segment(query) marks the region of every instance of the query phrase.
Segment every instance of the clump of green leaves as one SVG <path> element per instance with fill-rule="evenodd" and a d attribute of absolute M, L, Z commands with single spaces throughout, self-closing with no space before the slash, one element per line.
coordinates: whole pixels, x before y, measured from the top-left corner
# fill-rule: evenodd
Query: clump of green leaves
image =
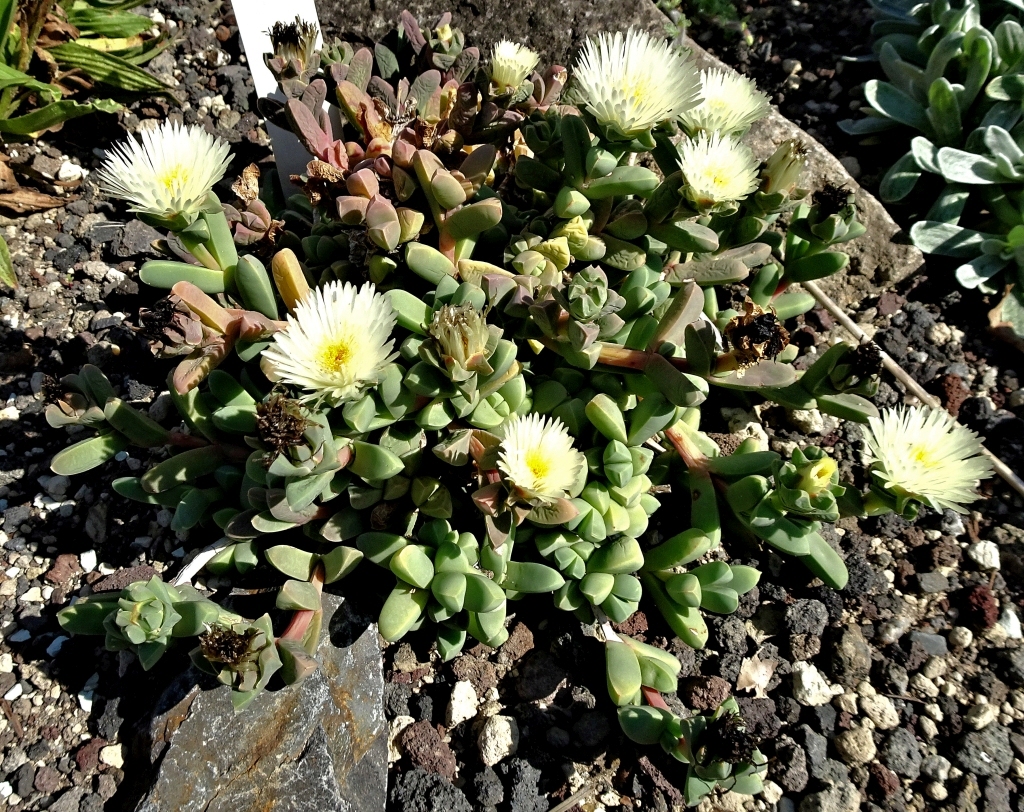
<path fill-rule="evenodd" d="M 167 45 L 163 36 L 151 36 L 152 20 L 129 10 L 142 4 L 141 0 L 124 0 L 112 3 L 99 0 L 27 0 L 0 0 L 0 133 L 9 136 L 29 136 L 61 126 L 65 121 L 95 112 L 114 113 L 121 109 L 123 99 L 142 94 L 166 93 L 169 87 L 140 68 Z"/>
<path fill-rule="evenodd" d="M 1024 97 L 1024 30 L 1019 3 L 967 0 L 959 6 L 952 3 L 871 2 L 881 18 L 873 24 L 874 50 L 888 81 L 873 79 L 865 84 L 866 117 L 839 123 L 846 132 L 872 140 L 894 129 L 910 138 L 908 151 L 884 174 L 879 192 L 883 202 L 912 202 L 926 213 L 910 230 L 915 245 L 925 252 L 954 258 L 960 262 L 954 274 L 961 286 L 998 294 L 1010 285 L 993 325 L 1003 324 L 1018 341 L 1024 340 L 1024 319 L 1019 318 L 1024 287 L 1024 258 L 1018 249 L 1024 227 L 1021 211 L 1024 176 L 1021 172 L 1022 144 L 1020 138 L 1021 102 Z"/>

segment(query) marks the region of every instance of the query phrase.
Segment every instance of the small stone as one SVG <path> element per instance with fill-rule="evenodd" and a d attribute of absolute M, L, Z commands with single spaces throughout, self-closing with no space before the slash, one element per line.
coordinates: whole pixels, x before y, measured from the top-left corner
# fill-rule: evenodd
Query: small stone
<path fill-rule="evenodd" d="M 12 673 L 14 668 L 13 657 L 9 652 L 0 653 L 0 673 Z"/>
<path fill-rule="evenodd" d="M 848 764 L 865 764 L 873 761 L 876 755 L 876 748 L 871 730 L 866 727 L 855 727 L 841 733 L 835 737 L 834 742 L 840 757 Z"/>
<path fill-rule="evenodd" d="M 1021 623 L 1017 615 L 1011 606 L 1006 606 L 1000 616 L 997 624 L 1004 630 L 1006 635 L 1009 639 L 1018 640 L 1023 638 Z"/>
<path fill-rule="evenodd" d="M 89 549 L 80 554 L 79 558 L 79 562 L 83 571 L 88 573 L 93 571 L 96 569 L 98 562 L 96 551 Z"/>
<path fill-rule="evenodd" d="M 795 662 L 792 670 L 793 688 L 793 696 L 801 705 L 813 707 L 828 704 L 836 694 L 842 693 L 842 687 L 830 685 L 814 665 L 806 662 Z"/>
<path fill-rule="evenodd" d="M 839 159 L 841 163 L 848 173 L 856 180 L 861 174 L 862 170 L 859 160 L 853 156 L 846 156 Z"/>
<path fill-rule="evenodd" d="M 892 700 L 885 696 L 877 695 L 870 696 L 862 696 L 858 702 L 861 710 L 879 730 L 891 730 L 898 726 L 900 717 L 893 704 Z"/>
<path fill-rule="evenodd" d="M 948 779 L 951 766 L 950 760 L 940 755 L 929 755 L 922 761 L 921 770 L 921 774 L 926 778 L 942 783 Z"/>
<path fill-rule="evenodd" d="M 503 759 L 515 753 L 518 747 L 519 735 L 518 725 L 514 718 L 502 715 L 494 715 L 489 718 L 482 728 L 478 737 L 477 743 L 482 762 L 487 766 L 493 767 Z"/>
<path fill-rule="evenodd" d="M 948 798 L 948 789 L 941 783 L 933 782 L 926 785 L 925 790 L 925 794 L 931 799 L 937 801 L 942 801 Z"/>
<path fill-rule="evenodd" d="M 99 757 L 100 761 L 105 764 L 112 767 L 121 768 L 124 764 L 122 748 L 121 744 L 115 744 L 104 747 L 100 750 Z"/>
<path fill-rule="evenodd" d="M 867 642 L 859 626 L 854 625 L 847 629 L 843 634 L 833 656 L 833 673 L 843 684 L 852 686 L 865 679 L 869 675 L 871 666 L 871 648 Z"/>
<path fill-rule="evenodd" d="M 976 730 L 981 730 L 996 721 L 998 714 L 998 708 L 994 705 L 986 703 L 982 704 L 977 704 L 970 708 L 963 717 L 964 721 L 971 727 Z"/>
<path fill-rule="evenodd" d="M 1013 751 L 1010 744 L 1008 730 L 996 724 L 991 724 L 984 729 L 966 734 L 961 740 L 954 754 L 956 764 L 965 772 L 980 776 L 1003 775 L 1009 770 L 1013 760 Z"/>
<path fill-rule="evenodd" d="M 930 594 L 938 593 L 947 591 L 949 587 L 949 582 L 948 577 L 940 572 L 935 571 L 917 574 L 918 586 L 922 592 Z"/>
<path fill-rule="evenodd" d="M 948 644 L 956 649 L 965 649 L 969 647 L 973 641 L 974 636 L 972 631 L 968 627 L 958 626 L 952 629 L 948 635 Z"/>
<path fill-rule="evenodd" d="M 925 653 L 933 657 L 943 657 L 948 653 L 947 640 L 940 635 L 916 631 L 911 634 L 911 644 L 916 643 L 921 646 Z"/>
<path fill-rule="evenodd" d="M 19 601 L 27 603 L 40 603 L 44 601 L 43 595 L 40 587 L 33 587 L 20 596 Z"/>
<path fill-rule="evenodd" d="M 3 696 L 3 699 L 12 702 L 23 696 L 24 690 L 21 683 L 15 683 L 13 687 L 8 690 Z"/>
<path fill-rule="evenodd" d="M 391 723 L 389 729 L 388 752 L 388 760 L 389 764 L 399 761 L 402 757 L 402 752 L 398 740 L 401 733 L 416 721 L 412 716 L 404 715 L 398 715 Z"/>
<path fill-rule="evenodd" d="M 57 179 L 63 182 L 72 182 L 83 178 L 83 171 L 82 167 L 66 159 L 60 166 L 57 173 Z"/>
<path fill-rule="evenodd" d="M 446 726 L 450 728 L 476 717 L 479 704 L 479 700 L 472 684 L 468 681 L 459 681 L 454 685 L 446 716 Z"/>
<path fill-rule="evenodd" d="M 809 794 L 800 802 L 799 812 L 857 812 L 860 808 L 860 796 L 856 788 L 848 782 L 840 781 L 820 792 Z"/>
<path fill-rule="evenodd" d="M 825 422 L 821 413 L 816 409 L 792 409 L 787 411 L 787 415 L 790 422 L 795 428 L 807 435 L 820 434 L 825 430 Z"/>
<path fill-rule="evenodd" d="M 923 757 L 920 745 L 912 733 L 905 728 L 898 728 L 890 734 L 883 748 L 883 763 L 899 775 L 914 780 L 919 776 Z"/>
<path fill-rule="evenodd" d="M 981 541 L 969 545 L 967 549 L 967 554 L 978 566 L 983 571 L 1000 570 L 1000 557 L 998 545 L 991 541 Z"/>

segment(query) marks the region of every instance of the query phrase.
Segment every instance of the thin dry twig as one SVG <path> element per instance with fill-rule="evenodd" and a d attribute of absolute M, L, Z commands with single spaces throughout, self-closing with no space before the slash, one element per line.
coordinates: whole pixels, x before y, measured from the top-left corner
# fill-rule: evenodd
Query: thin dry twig
<path fill-rule="evenodd" d="M 800 284 L 848 331 L 861 343 L 866 343 L 872 340 L 814 281 L 807 281 Z M 921 387 L 892 357 L 879 348 L 883 366 L 906 387 L 908 391 L 932 408 L 943 409 L 940 401 Z M 1020 495 L 1024 498 L 1024 481 L 998 457 L 983 446 L 983 452 L 991 461 L 994 469 L 1004 481 L 1008 484 Z"/>

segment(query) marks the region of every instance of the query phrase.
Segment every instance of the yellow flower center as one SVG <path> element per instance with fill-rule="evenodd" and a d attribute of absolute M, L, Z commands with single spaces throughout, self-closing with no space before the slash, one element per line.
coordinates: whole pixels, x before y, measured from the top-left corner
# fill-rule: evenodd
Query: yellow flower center
<path fill-rule="evenodd" d="M 351 343 L 346 339 L 340 339 L 332 343 L 325 345 L 321 350 L 319 357 L 319 363 L 323 369 L 336 372 L 342 371 L 349 363 L 353 354 Z"/>
<path fill-rule="evenodd" d="M 930 467 L 934 464 L 935 460 L 931 449 L 924 445 L 914 445 L 911 450 L 910 455 L 913 461 L 925 467 Z"/>
<path fill-rule="evenodd" d="M 174 192 L 187 182 L 189 178 L 189 168 L 183 165 L 175 165 L 166 170 L 159 178 L 160 184 L 169 192 Z"/>
<path fill-rule="evenodd" d="M 537 482 L 542 481 L 548 477 L 552 469 L 551 460 L 539 449 L 531 449 L 525 456 L 524 460 L 527 467 Z"/>

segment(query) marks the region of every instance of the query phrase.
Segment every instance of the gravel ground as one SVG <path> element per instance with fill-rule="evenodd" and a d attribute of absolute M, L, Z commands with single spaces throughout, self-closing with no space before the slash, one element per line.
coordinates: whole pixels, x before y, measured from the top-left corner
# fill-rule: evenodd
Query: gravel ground
<path fill-rule="evenodd" d="M 0 301 L 0 506 L 4 513 L 0 545 L 0 802 L 14 809 L 65 812 L 131 809 L 141 790 L 131 782 L 134 724 L 177 659 L 149 675 L 86 639 L 66 639 L 55 622 L 55 611 L 84 588 L 100 590 L 174 567 L 193 542 L 169 529 L 170 513 L 120 501 L 109 489 L 110 479 L 139 470 L 146 460 L 128 455 L 74 481 L 48 475 L 49 458 L 69 441 L 42 419 L 48 382 L 88 361 L 100 365 L 123 392 L 158 418 L 170 413 L 163 382 L 166 371 L 132 333 L 139 309 L 157 297 L 137 284 L 137 271 L 158 235 L 97 195 L 88 173 L 98 165 L 97 149 L 171 115 L 202 123 L 234 144 L 237 169 L 268 157 L 265 132 L 251 112 L 252 88 L 229 8 L 194 0 L 145 6 L 180 39 L 150 67 L 181 91 L 183 104 L 147 101 L 120 117 L 100 119 L 4 152 L 45 191 L 68 195 L 66 207 L 0 220 L 22 287 Z M 851 584 L 839 594 L 814 584 L 802 571 L 763 551 L 730 548 L 734 563 L 755 563 L 766 574 L 733 616 L 710 616 L 711 641 L 701 653 L 680 645 L 657 614 L 637 613 L 621 631 L 674 652 L 684 665 L 676 707 L 709 708 L 733 692 L 771 759 L 767 792 L 747 806 L 811 812 L 854 812 L 857 808 L 1017 810 L 1024 779 L 1024 660 L 1018 616 L 1024 606 L 1024 505 L 1000 483 L 991 483 L 969 517 L 925 512 L 913 526 L 897 519 L 841 522 L 831 539 L 847 556 Z M 622 737 L 604 690 L 602 650 L 578 622 L 539 599 L 517 605 L 508 642 L 495 652 L 479 645 L 445 666 L 431 659 L 426 632 L 386 651 L 386 710 L 394 732 L 390 797 L 394 810 L 545 810 L 583 790 L 578 809 L 669 809 L 680 802 L 679 768 L 655 748 L 636 748 Z M 1024 368 L 1021 357 L 993 344 L 980 325 L 982 298 L 952 287 L 949 268 L 930 261 L 926 270 L 902 288 L 862 303 L 854 318 L 1013 466 L 1024 472 L 1024 389 L 1014 368 Z M 691 32 L 716 54 L 756 78 L 786 114 L 829 146 L 869 188 L 884 160 L 842 135 L 834 124 L 853 110 L 871 67 L 838 61 L 866 47 L 869 20 L 861 3 L 762 2 L 745 10 L 756 40 L 752 48 L 714 27 Z M 705 408 L 707 426 L 726 444 L 753 435 L 780 452 L 813 442 L 828 448 L 851 478 L 860 455 L 860 429 L 825 416 L 715 401 Z M 825 313 L 814 311 L 794 331 L 807 364 L 837 330 Z M 879 406 L 901 401 L 892 381 L 882 386 Z M 669 533 L 671 507 L 656 514 L 658 532 Z M 716 806 L 736 811 L 746 799 L 724 796 Z M 54 178 L 80 180 L 77 188 L 56 187 Z M 740 673 L 757 688 L 737 690 Z"/>

